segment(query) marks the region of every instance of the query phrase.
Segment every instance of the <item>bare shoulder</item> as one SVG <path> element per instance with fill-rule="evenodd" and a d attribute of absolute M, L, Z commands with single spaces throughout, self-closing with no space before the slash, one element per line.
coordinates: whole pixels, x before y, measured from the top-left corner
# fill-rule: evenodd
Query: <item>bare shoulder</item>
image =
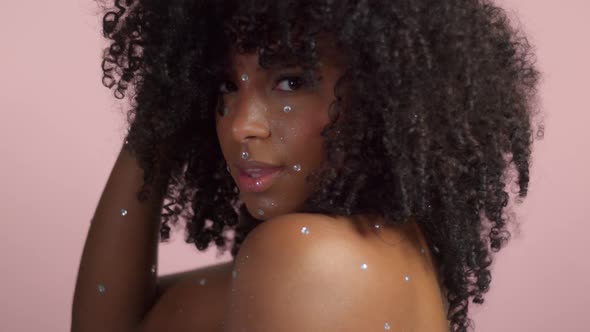
<path fill-rule="evenodd" d="M 236 259 L 228 310 L 225 319 L 225 331 L 230 332 L 245 330 L 268 331 L 341 331 L 386 330 L 446 331 L 448 327 L 437 282 L 423 238 L 415 225 L 410 224 L 399 227 L 374 227 L 378 222 L 369 218 L 355 218 L 333 217 L 317 214 L 297 214 L 285 215 L 265 221 L 252 231 L 245 240 Z"/>

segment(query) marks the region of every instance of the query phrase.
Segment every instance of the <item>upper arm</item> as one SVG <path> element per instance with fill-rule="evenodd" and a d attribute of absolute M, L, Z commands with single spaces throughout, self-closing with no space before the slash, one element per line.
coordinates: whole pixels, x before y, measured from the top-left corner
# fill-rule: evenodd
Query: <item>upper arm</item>
<path fill-rule="evenodd" d="M 158 297 L 155 304 L 145 316 L 138 331 L 143 332 L 152 332 L 173 331 L 177 332 L 188 331 L 222 331 L 221 323 L 227 307 L 227 293 L 230 283 L 232 262 L 219 264 L 184 272 L 160 277 L 158 281 Z"/>
<path fill-rule="evenodd" d="M 282 331 L 286 332 L 305 331 L 374 331 L 387 330 L 386 325 L 393 331 L 411 327 L 414 286 L 404 280 L 403 266 L 396 267 L 394 259 L 388 267 L 383 265 L 373 247 L 364 245 L 361 241 L 345 232 L 341 232 L 322 216 L 306 214 L 290 214 L 266 221 L 253 230 L 242 245 L 235 264 L 236 275 L 232 282 L 229 311 L 226 317 L 226 332 L 251 331 Z M 308 233 L 302 232 L 302 227 L 307 227 Z M 367 264 L 365 269 L 361 268 L 362 264 Z"/>

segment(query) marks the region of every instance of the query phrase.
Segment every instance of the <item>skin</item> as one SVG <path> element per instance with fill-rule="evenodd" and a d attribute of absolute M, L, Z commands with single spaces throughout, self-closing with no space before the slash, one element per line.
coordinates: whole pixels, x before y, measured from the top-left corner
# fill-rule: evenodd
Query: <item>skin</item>
<path fill-rule="evenodd" d="M 286 167 L 268 190 L 258 193 L 240 192 L 240 198 L 244 203 L 252 216 L 262 221 L 284 214 L 296 212 L 313 190 L 312 184 L 306 181 L 306 176 L 321 166 L 324 159 L 323 140 L 320 133 L 330 120 L 328 111 L 331 103 L 335 101 L 334 88 L 337 81 L 344 73 L 344 67 L 340 57 L 328 39 L 324 37 L 318 39 L 320 62 L 318 73 L 321 81 L 315 86 L 303 82 L 298 84 L 297 78 L 301 79 L 303 72 L 302 67 L 290 67 L 263 69 L 258 63 L 258 54 L 233 54 L 228 81 L 220 87 L 224 104 L 229 110 L 227 115 L 216 114 L 216 129 L 221 149 L 235 183 L 239 177 L 239 169 L 233 164 L 240 160 L 242 151 L 248 151 L 252 160 Z M 292 111 L 288 113 L 282 112 L 285 105 L 292 106 Z M 301 171 L 295 171 L 292 166 L 301 164 Z M 243 82 L 240 78 L 244 74 L 248 75 L 248 80 Z M 258 214 L 258 209 L 265 211 L 263 217 Z"/>

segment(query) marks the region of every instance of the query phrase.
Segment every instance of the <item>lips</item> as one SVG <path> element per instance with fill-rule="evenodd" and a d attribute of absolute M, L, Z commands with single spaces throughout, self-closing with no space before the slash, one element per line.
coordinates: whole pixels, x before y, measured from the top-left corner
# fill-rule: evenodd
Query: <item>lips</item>
<path fill-rule="evenodd" d="M 240 169 L 240 175 L 246 175 L 256 179 L 273 173 L 280 169 L 280 167 L 275 167 L 277 168 L 258 168 Z"/>
<path fill-rule="evenodd" d="M 282 174 L 284 167 L 274 167 L 272 168 L 257 168 L 239 169 L 239 175 L 237 180 L 240 191 L 245 192 L 262 192 L 268 190 L 272 185 L 280 174 Z"/>

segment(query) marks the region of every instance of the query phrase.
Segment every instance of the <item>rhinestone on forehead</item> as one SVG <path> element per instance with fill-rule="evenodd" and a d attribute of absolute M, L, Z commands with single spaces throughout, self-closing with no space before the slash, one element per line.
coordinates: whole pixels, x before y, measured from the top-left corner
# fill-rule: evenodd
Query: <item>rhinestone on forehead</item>
<path fill-rule="evenodd" d="M 384 330 L 390 330 L 390 326 L 389 322 L 386 322 L 384 326 Z"/>
<path fill-rule="evenodd" d="M 244 152 L 241 153 L 241 158 L 245 160 L 249 158 L 249 153 L 244 151 Z"/>
<path fill-rule="evenodd" d="M 128 213 L 129 212 L 125 209 L 121 209 L 120 213 L 121 213 L 122 216 L 126 216 Z"/>
<path fill-rule="evenodd" d="M 285 107 L 284 105 L 283 111 L 286 113 L 288 113 L 292 111 L 292 107 L 287 105 Z"/>
<path fill-rule="evenodd" d="M 361 263 L 361 268 L 362 270 L 366 270 L 368 267 L 369 266 L 365 263 L 363 263 L 362 265 Z"/>
<path fill-rule="evenodd" d="M 309 228 L 305 226 L 304 225 L 301 229 L 301 233 L 305 235 L 308 235 L 310 232 Z"/>
<path fill-rule="evenodd" d="M 293 166 L 293 169 L 298 172 L 301 171 L 301 165 L 297 164 Z"/>

